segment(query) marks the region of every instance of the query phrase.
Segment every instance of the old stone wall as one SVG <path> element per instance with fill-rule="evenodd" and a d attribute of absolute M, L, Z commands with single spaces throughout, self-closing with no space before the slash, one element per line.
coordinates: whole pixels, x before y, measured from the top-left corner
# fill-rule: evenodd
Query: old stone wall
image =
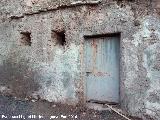
<path fill-rule="evenodd" d="M 159 120 L 160 116 L 160 51 L 160 22 L 158 8 L 158 4 L 152 3 L 149 1 L 141 1 L 133 2 L 123 1 L 119 2 L 110 0 L 99 1 L 95 0 L 85 1 L 75 1 L 77 0 L 65 1 L 28 0 L 10 1 L 2 0 L 0 3 L 0 55 L 0 90 L 1 94 L 10 95 L 17 97 L 29 99 L 33 98 L 38 99 L 44 99 L 53 102 L 59 102 L 72 104 L 81 103 L 85 103 L 85 82 L 84 45 L 84 35 L 108 34 L 113 33 L 121 33 L 121 61 L 120 59 L 121 67 L 120 71 L 121 89 L 121 108 L 130 114 L 130 115 L 139 117 L 145 120 L 151 120 L 149 119 Z M 63 45 L 58 42 L 55 31 L 65 31 L 65 35 L 66 43 Z M 28 32 L 31 40 L 31 44 L 24 44 L 23 38 L 24 40 Z"/>

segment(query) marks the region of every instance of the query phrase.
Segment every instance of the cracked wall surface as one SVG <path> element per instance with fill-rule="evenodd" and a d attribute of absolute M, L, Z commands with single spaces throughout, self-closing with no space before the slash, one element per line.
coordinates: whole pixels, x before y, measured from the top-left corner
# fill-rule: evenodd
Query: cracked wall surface
<path fill-rule="evenodd" d="M 85 82 L 84 45 L 84 35 L 90 35 L 116 33 L 121 33 L 120 53 L 121 57 L 120 66 L 120 85 L 121 105 L 122 109 L 129 113 L 130 115 L 142 118 L 145 120 L 151 120 L 149 119 L 159 120 L 160 116 L 160 36 L 160 25 L 158 1 L 151 3 L 149 1 L 131 2 L 124 1 L 120 2 L 109 0 L 95 1 L 97 0 L 83 1 L 72 0 L 68 1 L 48 0 L 20 0 L 10 1 L 2 0 L 0 3 L 0 55 L 0 93 L 6 95 L 12 95 L 16 97 L 24 98 L 28 99 L 32 98 L 37 99 L 44 99 L 53 102 L 59 102 L 71 104 L 85 103 Z M 52 31 L 63 31 L 65 29 L 66 45 L 64 46 L 57 44 Z M 31 33 L 31 46 L 27 46 L 21 43 L 21 32 L 27 32 Z"/>

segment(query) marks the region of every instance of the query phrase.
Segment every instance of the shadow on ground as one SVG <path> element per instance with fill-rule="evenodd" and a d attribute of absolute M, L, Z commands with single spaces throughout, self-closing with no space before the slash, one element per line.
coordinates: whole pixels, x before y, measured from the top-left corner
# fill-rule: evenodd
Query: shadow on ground
<path fill-rule="evenodd" d="M 51 119 L 58 120 L 99 120 L 126 120 L 117 114 L 111 111 L 97 111 L 85 108 L 86 107 L 71 106 L 67 105 L 50 103 L 46 101 L 28 101 L 16 100 L 15 98 L 3 96 L 0 96 L 0 119 L 8 120 L 12 120 L 13 118 L 12 117 L 19 117 L 16 119 L 16 118 L 13 119 L 15 120 L 15 119 L 22 120 L 25 118 L 25 120 L 47 120 Z M 36 115 L 34 116 L 29 116 L 31 115 Z M 33 119 L 30 118 L 32 117 Z M 35 117 L 37 118 L 34 118 Z"/>

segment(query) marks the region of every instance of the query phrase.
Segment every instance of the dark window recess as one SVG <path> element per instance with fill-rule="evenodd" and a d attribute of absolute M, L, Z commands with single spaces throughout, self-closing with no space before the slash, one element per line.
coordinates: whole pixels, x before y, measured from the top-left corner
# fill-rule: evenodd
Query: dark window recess
<path fill-rule="evenodd" d="M 58 31 L 53 31 L 54 36 L 55 34 L 56 39 L 56 43 L 62 46 L 65 46 L 66 45 L 65 32 L 66 31 L 56 32 Z"/>
<path fill-rule="evenodd" d="M 21 42 L 24 46 L 25 45 L 31 46 L 32 42 L 31 41 L 31 33 L 29 32 L 21 32 Z"/>

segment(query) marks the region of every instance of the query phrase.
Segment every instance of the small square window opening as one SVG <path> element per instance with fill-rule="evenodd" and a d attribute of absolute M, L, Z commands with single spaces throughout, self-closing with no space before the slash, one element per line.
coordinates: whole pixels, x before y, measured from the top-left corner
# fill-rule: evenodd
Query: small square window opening
<path fill-rule="evenodd" d="M 32 42 L 31 41 L 31 33 L 29 32 L 21 32 L 21 42 L 22 44 L 27 46 L 31 46 Z"/>

